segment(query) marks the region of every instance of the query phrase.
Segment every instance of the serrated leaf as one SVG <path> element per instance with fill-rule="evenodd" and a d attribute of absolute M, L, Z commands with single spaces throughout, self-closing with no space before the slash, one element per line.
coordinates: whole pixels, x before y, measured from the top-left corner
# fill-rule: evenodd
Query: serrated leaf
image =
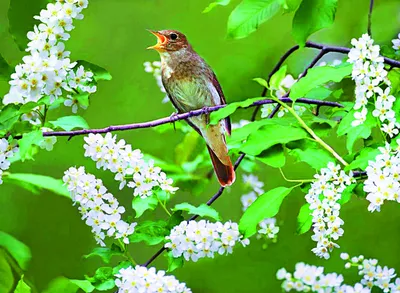
<path fill-rule="evenodd" d="M 314 169 L 319 170 L 327 166 L 329 162 L 335 162 L 336 160 L 330 153 L 320 147 L 319 144 L 309 141 L 303 140 L 287 146 L 290 150 L 288 151 L 289 155 L 293 156 L 297 162 L 303 162 L 308 164 Z"/>
<path fill-rule="evenodd" d="M 157 207 L 158 203 L 158 201 L 154 194 L 151 196 L 146 198 L 136 197 L 132 200 L 132 207 L 136 213 L 135 218 L 139 218 L 145 211 L 149 210 L 153 210 Z"/>
<path fill-rule="evenodd" d="M 14 293 L 30 293 L 32 291 L 30 286 L 24 282 L 26 281 L 23 280 L 24 276 L 23 274 L 18 282 L 16 287 L 14 291 Z"/>
<path fill-rule="evenodd" d="M 55 127 L 61 128 L 62 129 L 66 131 L 70 131 L 74 129 L 87 129 L 90 127 L 89 126 L 84 118 L 80 116 L 75 115 L 73 116 L 68 116 L 62 117 L 58 119 L 56 121 L 52 121 L 48 122 L 50 123 Z"/>
<path fill-rule="evenodd" d="M 84 70 L 89 70 L 93 72 L 95 81 L 106 80 L 108 81 L 112 79 L 112 77 L 110 73 L 104 68 L 92 63 L 82 60 L 78 60 L 77 63 L 77 68 L 78 66 L 82 66 L 86 69 Z"/>
<path fill-rule="evenodd" d="M 166 255 L 168 262 L 168 267 L 167 272 L 171 272 L 179 268 L 183 267 L 184 263 L 184 260 L 183 256 L 175 258 L 175 256 L 174 258 L 171 251 L 166 254 Z"/>
<path fill-rule="evenodd" d="M 293 22 L 292 33 L 295 40 L 300 46 L 304 46 L 304 45 L 308 38 L 313 33 L 329 26 L 334 22 L 337 6 L 337 0 L 303 0 L 294 17 Z"/>
<path fill-rule="evenodd" d="M 255 158 L 263 163 L 275 168 L 280 168 L 284 166 L 286 161 L 286 159 L 282 145 L 278 144 L 278 145 L 273 146 L 267 150 L 264 151 L 259 155 Z"/>
<path fill-rule="evenodd" d="M 9 81 L 10 77 L 14 70 L 8 63 L 0 53 L 0 81 Z"/>
<path fill-rule="evenodd" d="M 253 104 L 254 102 L 265 99 L 265 98 L 261 97 L 257 97 L 255 98 L 251 98 L 244 101 L 231 103 L 224 107 L 210 114 L 210 123 L 211 125 L 215 125 L 221 120 L 229 116 L 235 112 L 238 108 L 246 108 Z"/>
<path fill-rule="evenodd" d="M 360 154 L 358 154 L 356 158 L 347 166 L 345 167 L 345 171 L 357 169 L 365 170 L 368 165 L 369 160 L 370 161 L 375 161 L 376 156 L 381 153 L 380 152 L 377 148 L 373 148 L 367 147 L 361 150 Z"/>
<path fill-rule="evenodd" d="M 89 284 L 99 291 L 106 291 L 111 289 L 115 287 L 114 276 L 112 267 L 101 267 L 96 270 L 94 277 L 88 277 L 86 276 L 87 281 L 78 281 L 81 282 L 89 282 Z M 90 286 L 86 287 L 90 290 L 91 288 Z M 70 280 L 72 281 L 70 282 L 74 281 L 76 280 Z"/>
<path fill-rule="evenodd" d="M 4 248 L 9 254 L 17 263 L 20 268 L 25 271 L 27 270 L 29 262 L 30 262 L 32 255 L 31 257 L 31 252 L 28 246 L 23 243 L 12 236 L 4 232 L 0 231 L 0 247 Z"/>
<path fill-rule="evenodd" d="M 329 82 L 339 82 L 345 77 L 350 75 L 352 71 L 352 64 L 346 64 L 336 67 L 330 66 L 316 67 L 309 69 L 307 75 L 294 84 L 291 89 L 289 96 L 293 101 L 306 96 L 310 91 L 315 90 L 316 87 L 323 85 Z"/>
<path fill-rule="evenodd" d="M 208 217 L 218 221 L 220 220 L 220 216 L 218 212 L 213 208 L 205 204 L 201 204 L 198 208 L 188 203 L 182 203 L 175 205 L 175 207 L 171 210 L 176 211 L 181 210 L 193 215 L 198 215 L 202 217 Z"/>
<path fill-rule="evenodd" d="M 123 255 L 123 253 L 118 246 L 117 247 L 116 245 L 111 248 L 105 247 L 97 247 L 92 250 L 92 252 L 86 255 L 84 255 L 84 258 L 89 258 L 95 256 L 99 256 L 103 261 L 104 262 L 108 264 L 113 256 L 119 256 Z"/>
<path fill-rule="evenodd" d="M 135 243 L 142 241 L 149 245 L 156 245 L 164 241 L 166 236 L 169 234 L 169 230 L 167 228 L 167 222 L 161 220 L 159 221 L 146 221 L 137 225 L 135 228 L 135 232 L 131 235 L 129 237 L 130 242 Z"/>
<path fill-rule="evenodd" d="M 239 223 L 239 231 L 243 234 L 245 238 L 249 238 L 257 232 L 257 226 L 259 222 L 266 218 L 270 218 L 275 216 L 278 212 L 281 205 L 285 197 L 289 195 L 293 188 L 279 187 L 267 192 L 258 197 L 256 201 L 252 204 L 247 209 L 242 216 Z"/>
<path fill-rule="evenodd" d="M 219 0 L 215 1 L 209 4 L 203 11 L 203 13 L 207 13 L 211 11 L 211 10 L 217 6 L 226 6 L 232 1 L 230 0 Z"/>
<path fill-rule="evenodd" d="M 312 225 L 312 212 L 310 209 L 310 204 L 304 204 L 300 209 L 299 213 L 297 217 L 297 234 L 301 235 L 307 232 L 311 229 Z"/>
<path fill-rule="evenodd" d="M 257 30 L 258 27 L 279 12 L 283 5 L 283 0 L 243 0 L 232 12 L 228 20 L 228 37 L 232 38 L 237 39 L 243 38 L 247 36 L 251 33 Z"/>
<path fill-rule="evenodd" d="M 274 125 L 269 125 L 263 126 L 253 133 L 249 135 L 246 142 L 240 147 L 240 150 L 245 153 L 251 155 L 256 156 L 260 154 L 264 151 L 277 144 L 285 144 L 291 141 L 299 140 L 308 137 L 308 133 L 301 128 L 296 127 L 288 125 L 272 124 Z"/>
<path fill-rule="evenodd" d="M 4 177 L 4 181 L 16 184 L 36 194 L 38 194 L 40 190 L 45 189 L 53 192 L 56 194 L 64 196 L 70 198 L 70 194 L 67 188 L 60 179 L 56 179 L 51 177 L 42 175 L 26 173 L 27 174 L 21 173 L 11 173 Z"/>

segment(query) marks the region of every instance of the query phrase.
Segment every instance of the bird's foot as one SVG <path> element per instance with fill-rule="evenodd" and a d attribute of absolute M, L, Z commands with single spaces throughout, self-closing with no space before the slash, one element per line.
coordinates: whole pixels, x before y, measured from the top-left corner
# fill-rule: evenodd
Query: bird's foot
<path fill-rule="evenodd" d="M 209 107 L 206 106 L 202 108 L 203 112 L 204 117 L 205 115 L 206 124 L 207 126 L 210 122 L 210 112 Z"/>
<path fill-rule="evenodd" d="M 169 119 L 170 117 L 170 120 L 173 124 L 174 129 L 176 132 L 176 127 L 175 122 L 177 121 L 177 117 L 179 113 L 178 112 L 174 112 L 170 115 Z"/>

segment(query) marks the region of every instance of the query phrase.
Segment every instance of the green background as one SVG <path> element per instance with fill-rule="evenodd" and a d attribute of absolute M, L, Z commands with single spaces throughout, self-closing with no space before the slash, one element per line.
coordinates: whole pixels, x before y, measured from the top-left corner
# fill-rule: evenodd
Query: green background
<path fill-rule="evenodd" d="M 227 40 L 225 36 L 227 19 L 237 0 L 227 7 L 219 7 L 207 14 L 200 13 L 209 1 L 135 0 L 91 0 L 83 21 L 75 21 L 76 27 L 67 46 L 73 60 L 83 59 L 106 68 L 113 76 L 112 81 L 101 82 L 88 110 L 80 112 L 92 128 L 150 120 L 171 115 L 171 104 L 161 104 L 163 96 L 151 75 L 144 72 L 142 62 L 158 60 L 158 53 L 144 49 L 156 41 L 145 29 L 176 29 L 185 33 L 196 50 L 215 70 L 229 103 L 260 95 L 261 88 L 251 80 L 255 77 L 265 77 L 285 51 L 295 43 L 290 35 L 292 14 L 274 17 L 248 38 L 240 40 Z M 234 254 L 189 263 L 174 273 L 179 280 L 186 283 L 195 292 L 280 292 L 280 282 L 276 280 L 275 273 L 282 266 L 293 272 L 294 264 L 301 261 L 326 267 L 326 271 L 344 272 L 346 283 L 352 283 L 358 278 L 355 271 L 345 271 L 339 253 L 345 251 L 353 255 L 361 254 L 379 259 L 381 264 L 400 270 L 400 259 L 398 249 L 400 242 L 400 213 L 395 203 L 384 204 L 382 212 L 372 214 L 367 211 L 368 201 L 354 198 L 342 208 L 341 215 L 345 222 L 345 235 L 338 241 L 342 249 L 336 249 L 329 261 L 319 259 L 310 251 L 314 246 L 310 233 L 300 236 L 296 235 L 296 218 L 299 208 L 304 202 L 304 194 L 298 190 L 286 199 L 278 215 L 278 220 L 281 227 L 278 243 L 262 249 L 262 243 L 254 239 L 249 247 L 236 249 Z M 34 195 L 16 186 L 5 184 L 0 186 L 0 230 L 9 233 L 25 243 L 31 248 L 33 257 L 28 274 L 40 290 L 44 289 L 50 280 L 61 275 L 82 280 L 84 274 L 91 275 L 102 263 L 96 258 L 85 260 L 81 256 L 88 253 L 96 246 L 90 230 L 80 218 L 77 210 L 68 199 L 46 192 Z M 11 172 L 29 172 L 61 178 L 65 170 L 71 166 L 85 165 L 87 170 L 104 179 L 105 184 L 127 208 L 127 214 L 133 213 L 130 207 L 131 194 L 129 190 L 119 191 L 110 174 L 95 169 L 95 164 L 83 156 L 83 137 L 77 137 L 68 142 L 66 138 L 59 138 L 53 152 L 41 151 L 33 161 L 11 165 Z M 369 1 L 364 0 L 340 1 L 334 26 L 313 35 L 312 39 L 321 42 L 348 46 L 350 39 L 365 33 Z M 174 148 L 182 139 L 182 133 L 170 131 L 160 134 L 150 129 L 121 132 L 117 137 L 124 138 L 135 148 L 140 148 L 144 153 L 170 160 L 174 159 Z M 373 38 L 380 44 L 389 44 L 399 31 L 400 3 L 396 0 L 378 0 L 374 11 L 373 24 Z M 8 31 L 7 11 L 10 1 L 0 0 L 0 52 L 10 64 L 15 65 L 21 61 L 24 52 L 19 51 Z M 239 171 L 237 183 L 213 205 L 221 214 L 224 220 L 238 221 L 241 214 L 240 196 L 244 193 L 240 183 L 243 172 Z M 288 184 L 283 181 L 278 171 L 262 165 L 257 174 L 265 184 L 265 190 Z M 219 187 L 214 179 L 208 188 L 197 197 L 187 192 L 178 192 L 175 202 L 187 201 L 196 204 L 206 201 Z M 289 71 L 297 76 L 315 53 L 306 48 L 289 59 Z M 311 177 L 314 173 L 308 166 L 290 162 L 283 168 L 289 178 Z M 139 263 L 146 261 L 158 248 L 132 244 L 131 253 Z M 24 17 L 32 17 L 27 6 L 36 0 L 18 0 L 14 8 Z M 70 114 L 70 109 L 63 108 L 51 114 L 50 118 Z M 161 257 L 153 264 L 159 269 L 165 269 L 165 258 Z M 346 155 L 341 141 L 330 140 L 331 144 L 339 146 L 339 153 Z M 8 91 L 7 82 L 0 82 L 0 97 Z M 250 117 L 250 112 L 242 111 L 233 120 Z M 155 216 L 161 220 L 164 216 L 160 211 Z M 328 55 L 327 60 L 333 60 L 336 55 Z"/>

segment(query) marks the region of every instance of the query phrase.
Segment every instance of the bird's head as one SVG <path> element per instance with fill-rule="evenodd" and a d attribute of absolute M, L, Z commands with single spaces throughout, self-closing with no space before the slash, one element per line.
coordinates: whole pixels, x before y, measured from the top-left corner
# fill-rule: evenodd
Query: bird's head
<path fill-rule="evenodd" d="M 188 48 L 189 44 L 187 40 L 185 35 L 177 31 L 173 30 L 168 30 L 156 31 L 148 30 L 157 37 L 157 44 L 147 48 L 156 50 L 161 53 L 166 52 L 172 53 L 173 52 L 180 51 L 181 49 Z"/>

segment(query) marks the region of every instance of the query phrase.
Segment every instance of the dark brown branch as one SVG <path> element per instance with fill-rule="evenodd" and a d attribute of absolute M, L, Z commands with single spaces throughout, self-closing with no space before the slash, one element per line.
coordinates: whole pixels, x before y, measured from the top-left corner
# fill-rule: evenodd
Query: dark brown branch
<path fill-rule="evenodd" d="M 370 4 L 368 18 L 368 22 L 367 31 L 370 37 L 371 36 L 372 38 L 372 15 L 374 3 L 374 0 L 370 0 Z"/>

